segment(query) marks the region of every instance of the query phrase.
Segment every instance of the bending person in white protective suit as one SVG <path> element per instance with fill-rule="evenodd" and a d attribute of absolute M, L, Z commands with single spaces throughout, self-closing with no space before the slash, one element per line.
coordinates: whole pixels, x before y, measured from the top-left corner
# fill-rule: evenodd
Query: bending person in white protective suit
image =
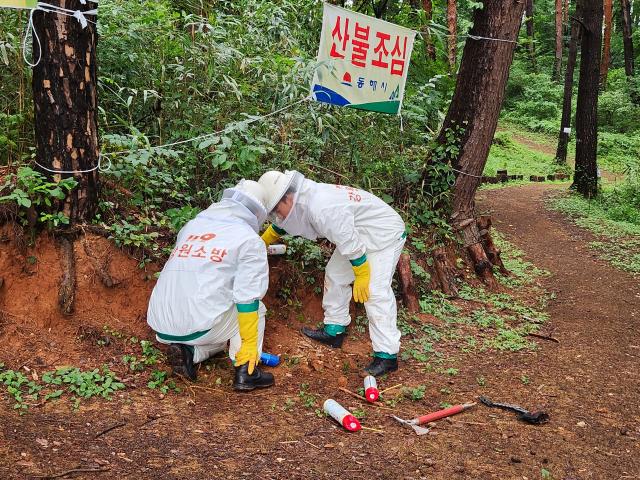
<path fill-rule="evenodd" d="M 168 358 L 175 372 L 196 381 L 196 364 L 223 350 L 229 341 L 229 355 L 235 364 L 234 389 L 244 391 L 267 387 L 274 384 L 273 374 L 261 371 L 257 366 L 262 346 L 266 310 L 261 301 L 268 288 L 268 264 L 265 244 L 258 235 L 259 229 L 266 219 L 264 189 L 254 181 L 242 180 L 236 187 L 224 190 L 221 200 L 200 213 L 180 230 L 175 247 L 163 269 L 152 293 L 148 307 L 147 322 L 154 331 L 159 342 L 169 344 Z"/>
<path fill-rule="evenodd" d="M 279 172 L 270 170 L 258 180 L 266 192 L 266 205 L 272 223 L 262 236 L 267 246 L 286 234 L 300 236 L 310 240 L 325 238 L 335 244 L 336 248 L 325 269 L 323 306 L 324 312 L 324 329 L 315 330 L 305 327 L 301 330 L 305 336 L 335 348 L 341 347 L 351 320 L 349 309 L 352 293 L 355 301 L 364 303 L 368 318 L 374 358 L 370 365 L 365 368 L 366 373 L 376 376 L 397 370 L 397 355 L 399 351 L 401 334 L 397 327 L 397 309 L 395 296 L 391 285 L 396 266 L 405 242 L 405 225 L 399 214 L 379 198 L 368 192 L 345 186 L 317 183 L 294 171 Z"/>

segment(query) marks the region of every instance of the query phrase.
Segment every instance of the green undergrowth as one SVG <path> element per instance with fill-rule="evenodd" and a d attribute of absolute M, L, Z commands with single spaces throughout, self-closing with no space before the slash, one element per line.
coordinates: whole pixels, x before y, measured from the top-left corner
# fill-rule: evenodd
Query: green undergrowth
<path fill-rule="evenodd" d="M 73 410 L 77 410 L 82 402 L 95 398 L 110 400 L 115 392 L 126 390 L 127 386 L 121 378 L 124 374 L 135 379 L 144 376 L 147 388 L 165 394 L 171 391 L 179 393 L 179 389 L 167 371 L 158 368 L 164 361 L 164 355 L 148 341 L 127 336 L 105 326 L 103 334 L 95 343 L 98 348 L 104 348 L 117 343 L 128 352 L 121 357 L 121 363 L 105 364 L 98 368 L 84 369 L 73 366 L 63 366 L 50 371 L 46 371 L 38 375 L 34 370 L 22 371 L 6 368 L 4 363 L 0 363 L 0 387 L 4 387 L 2 394 L 14 402 L 13 406 L 21 415 L 27 412 L 30 407 L 38 407 L 52 401 L 67 401 Z"/>
<path fill-rule="evenodd" d="M 432 371 L 447 376 L 457 376 L 456 361 L 460 355 L 474 352 L 497 351 L 514 352 L 535 350 L 538 346 L 528 334 L 537 332 L 548 317 L 544 310 L 550 297 L 537 283 L 538 279 L 549 274 L 523 259 L 523 253 L 509 243 L 498 233 L 494 232 L 494 241 L 503 252 L 503 261 L 510 273 L 506 275 L 497 274 L 498 281 L 507 288 L 509 292 L 491 292 L 480 286 L 464 284 L 459 288 L 459 298 L 452 299 L 437 291 L 425 292 L 419 301 L 422 312 L 435 317 L 436 321 L 426 320 L 419 315 L 411 315 L 404 311 L 399 313 L 398 324 L 403 336 L 402 360 L 416 360 L 426 372 Z"/>
<path fill-rule="evenodd" d="M 4 364 L 0 364 L 0 384 L 6 388 L 6 394 L 12 398 L 14 402 L 13 408 L 17 410 L 22 414 L 31 406 L 38 406 L 50 401 L 65 397 L 69 399 L 74 409 L 78 408 L 81 401 L 96 397 L 110 399 L 114 392 L 124 389 L 125 385 L 117 379 L 116 375 L 107 365 L 91 370 L 82 370 L 76 367 L 67 366 L 43 373 L 41 377 L 33 376 L 29 377 L 19 371 L 4 368 Z"/>
<path fill-rule="evenodd" d="M 588 244 L 597 253 L 599 257 L 609 262 L 618 268 L 636 274 L 640 274 L 640 196 L 638 187 L 631 187 L 628 181 L 621 187 L 605 187 L 600 196 L 592 200 L 588 200 L 579 195 L 575 194 L 553 197 L 548 202 L 550 207 L 567 215 L 580 227 L 587 229 L 596 236 L 596 240 Z"/>

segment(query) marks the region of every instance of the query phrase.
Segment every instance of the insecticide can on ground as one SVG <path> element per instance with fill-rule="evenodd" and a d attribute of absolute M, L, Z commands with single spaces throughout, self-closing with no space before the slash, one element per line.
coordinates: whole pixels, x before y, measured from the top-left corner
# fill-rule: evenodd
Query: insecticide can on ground
<path fill-rule="evenodd" d="M 260 358 L 261 363 L 265 365 L 266 366 L 273 367 L 277 366 L 280 362 L 280 356 L 264 352 L 262 352 Z"/>
<path fill-rule="evenodd" d="M 333 399 L 327 399 L 323 406 L 324 412 L 341 424 L 346 430 L 354 432 L 360 430 L 361 426 L 359 422 L 352 414 Z"/>
<path fill-rule="evenodd" d="M 375 377 L 370 375 L 364 378 L 364 388 L 365 396 L 366 400 L 372 403 L 378 400 L 379 396 L 379 391 L 377 387 L 377 383 Z"/>
<path fill-rule="evenodd" d="M 278 244 L 274 245 L 270 245 L 267 249 L 268 255 L 282 255 L 286 253 L 286 245 L 282 244 Z"/>

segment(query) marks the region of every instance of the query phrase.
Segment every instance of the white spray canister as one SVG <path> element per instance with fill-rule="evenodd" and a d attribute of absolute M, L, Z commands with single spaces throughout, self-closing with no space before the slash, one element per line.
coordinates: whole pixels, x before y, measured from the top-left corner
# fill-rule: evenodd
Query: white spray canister
<path fill-rule="evenodd" d="M 360 430 L 361 426 L 359 422 L 352 414 L 333 399 L 327 399 L 324 403 L 323 408 L 326 413 L 342 425 L 346 430 L 354 432 Z"/>
<path fill-rule="evenodd" d="M 270 245 L 267 249 L 268 255 L 282 255 L 286 253 L 286 245 L 282 244 L 278 244 L 274 245 Z"/>
<path fill-rule="evenodd" d="M 364 386 L 365 396 L 366 400 L 372 403 L 378 400 L 379 396 L 379 392 L 377 386 L 376 378 L 370 375 L 364 378 Z"/>

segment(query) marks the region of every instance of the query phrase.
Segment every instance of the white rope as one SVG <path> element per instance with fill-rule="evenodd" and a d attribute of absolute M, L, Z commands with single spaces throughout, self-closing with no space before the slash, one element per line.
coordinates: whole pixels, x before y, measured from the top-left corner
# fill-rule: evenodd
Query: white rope
<path fill-rule="evenodd" d="M 517 43 L 517 40 L 512 40 L 500 38 L 492 37 L 488 37 L 469 34 L 451 34 L 442 32 L 437 29 L 433 28 L 432 30 L 441 36 L 448 37 L 455 37 L 453 38 L 463 37 L 470 38 L 476 40 L 482 40 L 503 42 L 512 43 Z M 416 33 L 418 38 L 424 41 L 423 35 L 426 35 L 431 32 L 413 30 L 414 33 Z"/>
<path fill-rule="evenodd" d="M 24 62 L 32 68 L 36 67 L 40 62 L 42 57 L 42 47 L 40 38 L 33 24 L 33 16 L 35 11 L 38 10 L 47 13 L 51 13 L 64 15 L 76 18 L 81 25 L 83 29 L 86 28 L 88 23 L 96 24 L 97 23 L 86 18 L 86 15 L 97 15 L 98 11 L 94 9 L 86 11 L 72 10 L 57 6 L 39 2 L 35 9 L 32 9 L 30 13 L 27 28 L 24 35 L 22 45 L 23 48 L 22 53 Z M 28 60 L 26 54 L 26 44 L 30 31 L 32 31 L 38 46 L 38 59 L 33 64 Z M 89 1 L 97 4 L 98 2 L 94 0 L 81 0 L 81 4 L 85 4 Z"/>
<path fill-rule="evenodd" d="M 109 166 L 106 168 L 102 168 L 101 161 L 102 163 L 102 154 L 98 154 L 98 161 L 96 166 L 89 169 L 79 170 L 54 170 L 44 166 L 38 162 L 34 160 L 34 162 L 37 166 L 46 171 L 57 174 L 71 174 L 88 173 L 92 172 L 96 170 L 105 171 L 109 171 L 112 165 L 111 161 L 108 157 L 107 159 L 109 162 Z"/>
<path fill-rule="evenodd" d="M 109 153 L 104 155 L 122 155 L 134 152 L 165 148 L 201 140 L 232 131 L 239 127 L 241 125 L 249 125 L 275 115 L 292 107 L 301 103 L 308 101 L 313 97 L 308 96 L 307 97 L 287 105 L 279 109 L 262 116 L 257 116 L 248 120 L 246 120 L 234 123 L 218 131 L 197 136 L 192 138 L 161 145 L 132 149 Z"/>
<path fill-rule="evenodd" d="M 30 14 L 27 28 L 25 34 L 23 38 L 23 52 L 22 50 L 23 59 L 27 65 L 33 68 L 38 65 L 41 59 L 42 53 L 42 49 L 40 39 L 33 25 L 33 15 L 35 10 L 31 10 Z M 35 63 L 31 63 L 26 56 L 26 42 L 29 35 L 30 30 L 32 30 L 38 45 L 38 59 Z"/>
<path fill-rule="evenodd" d="M 452 170 L 461 174 L 467 176 L 475 178 L 483 178 L 483 176 L 481 174 L 480 176 L 468 173 L 451 167 L 451 171 Z"/>
<path fill-rule="evenodd" d="M 504 39 L 500 38 L 488 37 L 473 35 L 467 34 L 463 36 L 476 40 L 485 40 L 502 42 L 511 43 L 517 43 L 517 41 L 515 40 Z"/>

